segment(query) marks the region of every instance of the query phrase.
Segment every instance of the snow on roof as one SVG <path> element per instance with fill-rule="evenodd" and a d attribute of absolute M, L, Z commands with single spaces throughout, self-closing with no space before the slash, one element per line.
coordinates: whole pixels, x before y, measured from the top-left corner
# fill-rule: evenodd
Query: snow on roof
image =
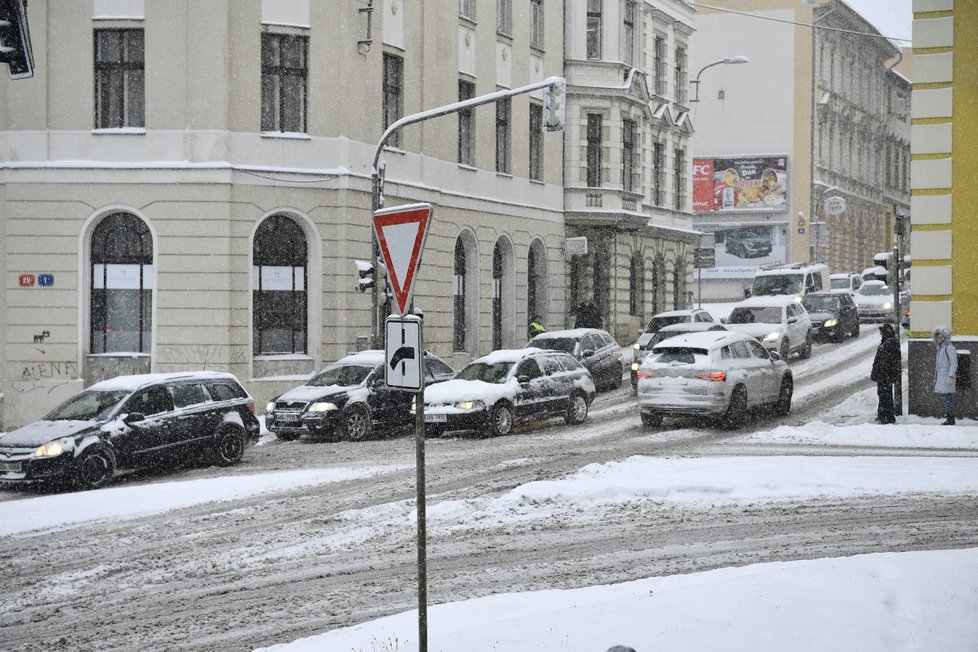
<path fill-rule="evenodd" d="M 232 379 L 237 382 L 236 377 L 228 373 L 212 371 L 186 371 L 178 372 L 121 376 L 101 381 L 92 385 L 87 389 L 99 391 L 132 391 L 148 385 L 183 379 Z"/>
<path fill-rule="evenodd" d="M 504 362 L 516 362 L 531 354 L 543 352 L 543 349 L 535 347 L 527 347 L 520 349 L 500 349 L 489 353 L 475 360 L 471 364 L 477 363 L 494 364 Z"/>
<path fill-rule="evenodd" d="M 370 365 L 376 366 L 384 363 L 386 354 L 384 350 L 365 350 L 344 356 L 332 364 L 347 364 Z"/>
<path fill-rule="evenodd" d="M 579 338 L 587 334 L 594 333 L 606 333 L 602 329 L 592 328 L 573 328 L 575 329 L 570 329 L 547 331 L 534 337 L 534 339 L 561 338 L 561 337 L 574 338 Z"/>
<path fill-rule="evenodd" d="M 721 331 L 726 330 L 725 325 L 715 322 L 682 322 L 684 323 L 669 324 L 661 328 L 658 332 L 681 332 L 685 333 L 700 332 L 714 330 Z"/>
<path fill-rule="evenodd" d="M 664 348 L 671 348 L 679 346 L 686 346 L 694 348 L 713 349 L 728 344 L 729 342 L 748 338 L 750 337 L 740 332 L 719 331 L 710 331 L 680 335 L 666 339 L 653 347 L 653 351 Z"/>
<path fill-rule="evenodd" d="M 796 295 L 760 295 L 751 297 L 735 304 L 733 308 L 742 307 L 768 307 L 773 306 L 782 307 L 793 303 L 797 303 Z"/>

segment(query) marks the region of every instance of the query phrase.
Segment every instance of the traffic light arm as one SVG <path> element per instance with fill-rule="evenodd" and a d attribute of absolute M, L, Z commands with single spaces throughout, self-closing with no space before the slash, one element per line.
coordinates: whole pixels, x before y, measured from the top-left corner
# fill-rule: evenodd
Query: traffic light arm
<path fill-rule="evenodd" d="M 0 63 L 7 63 L 9 76 L 13 79 L 33 77 L 33 60 L 25 0 L 0 0 Z"/>

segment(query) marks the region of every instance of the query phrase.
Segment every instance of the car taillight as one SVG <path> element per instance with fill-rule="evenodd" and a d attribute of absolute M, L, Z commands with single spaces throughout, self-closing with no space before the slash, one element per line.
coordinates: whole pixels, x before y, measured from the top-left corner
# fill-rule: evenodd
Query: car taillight
<path fill-rule="evenodd" d="M 696 374 L 695 377 L 701 379 L 717 382 L 722 382 L 726 380 L 726 372 L 710 372 L 708 373 Z"/>
<path fill-rule="evenodd" d="M 255 403 L 253 399 L 249 399 L 248 403 L 248 407 L 252 413 L 256 413 L 256 408 Z"/>
<path fill-rule="evenodd" d="M 646 371 L 638 370 L 636 373 L 636 377 L 639 379 L 644 378 L 651 378 L 652 374 Z"/>

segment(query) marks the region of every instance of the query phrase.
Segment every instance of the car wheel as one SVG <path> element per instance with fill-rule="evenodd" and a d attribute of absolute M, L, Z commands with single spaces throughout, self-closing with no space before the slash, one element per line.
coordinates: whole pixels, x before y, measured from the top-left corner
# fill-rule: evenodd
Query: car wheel
<path fill-rule="evenodd" d="M 788 415 L 790 411 L 793 392 L 793 381 L 787 374 L 782 381 L 778 399 L 774 405 L 773 412 L 775 416 L 783 417 Z"/>
<path fill-rule="evenodd" d="M 567 424 L 581 424 L 586 420 L 588 413 L 588 405 L 586 399 L 582 393 L 574 393 L 570 398 L 570 404 L 564 418 Z"/>
<path fill-rule="evenodd" d="M 641 412 L 641 417 L 642 425 L 646 427 L 661 427 L 663 420 L 663 416 L 653 413 L 645 412 Z"/>
<path fill-rule="evenodd" d="M 746 418 L 747 408 L 747 396 L 746 389 L 742 386 L 738 386 L 733 391 L 728 409 L 723 419 L 723 425 L 728 429 L 734 429 L 741 426 L 744 422 Z"/>
<path fill-rule="evenodd" d="M 622 387 L 623 381 L 623 374 L 621 369 L 618 368 L 612 381 L 612 389 L 618 389 Z"/>
<path fill-rule="evenodd" d="M 219 434 L 215 447 L 214 460 L 220 466 L 231 466 L 238 463 L 241 459 L 243 455 L 245 444 L 245 437 L 243 431 L 237 428 L 229 428 L 224 430 Z"/>
<path fill-rule="evenodd" d="M 860 324 L 857 320 L 857 322 L 854 326 L 852 332 L 852 337 L 854 338 L 858 338 L 860 334 Z"/>
<path fill-rule="evenodd" d="M 812 337 L 810 331 L 806 336 L 805 344 L 799 354 L 800 359 L 807 359 L 811 357 L 812 353 Z"/>
<path fill-rule="evenodd" d="M 514 417 L 512 409 L 507 403 L 499 403 L 493 407 L 490 414 L 489 431 L 490 436 L 494 437 L 507 435 L 511 432 L 513 425 Z"/>
<path fill-rule="evenodd" d="M 352 441 L 360 441 L 367 438 L 370 434 L 371 430 L 371 423 L 369 414 L 367 408 L 361 405 L 355 405 L 347 409 L 344 413 L 344 429 L 346 437 Z"/>
<path fill-rule="evenodd" d="M 116 463 L 114 454 L 110 450 L 97 448 L 90 448 L 81 454 L 75 462 L 74 484 L 81 489 L 98 489 L 108 484 L 113 478 Z"/>
<path fill-rule="evenodd" d="M 284 441 L 293 441 L 301 437 L 302 432 L 276 432 L 275 434 L 277 439 Z"/>
<path fill-rule="evenodd" d="M 791 351 L 790 346 L 790 342 L 787 337 L 782 339 L 781 344 L 779 348 L 779 352 L 780 358 L 786 362 L 788 361 Z"/>

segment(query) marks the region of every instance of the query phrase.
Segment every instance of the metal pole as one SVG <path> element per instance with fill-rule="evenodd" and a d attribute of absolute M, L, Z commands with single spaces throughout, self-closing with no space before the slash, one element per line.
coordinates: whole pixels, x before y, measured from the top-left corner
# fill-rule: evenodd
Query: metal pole
<path fill-rule="evenodd" d="M 900 259 L 900 248 L 899 244 L 895 244 L 893 250 L 893 259 L 894 279 L 893 288 L 895 324 L 895 328 L 898 347 L 899 374 L 897 374 L 893 389 L 894 395 L 894 413 L 902 416 L 903 412 L 902 397 L 902 353 L 899 347 L 901 336 L 902 327 L 901 322 L 901 304 L 900 300 L 901 290 L 902 262 Z M 895 219 L 900 220 L 899 215 Z"/>
<path fill-rule="evenodd" d="M 420 375 L 420 389 L 416 394 L 416 431 L 415 435 L 416 451 L 417 532 L 418 600 L 418 618 L 419 652 L 427 652 L 428 647 L 427 634 L 427 574 L 426 551 L 426 494 L 425 451 L 424 402 L 425 372 L 424 361 L 423 328 L 419 337 L 422 341 L 419 361 Z M 413 301 L 411 301 L 410 314 L 414 314 Z"/>

